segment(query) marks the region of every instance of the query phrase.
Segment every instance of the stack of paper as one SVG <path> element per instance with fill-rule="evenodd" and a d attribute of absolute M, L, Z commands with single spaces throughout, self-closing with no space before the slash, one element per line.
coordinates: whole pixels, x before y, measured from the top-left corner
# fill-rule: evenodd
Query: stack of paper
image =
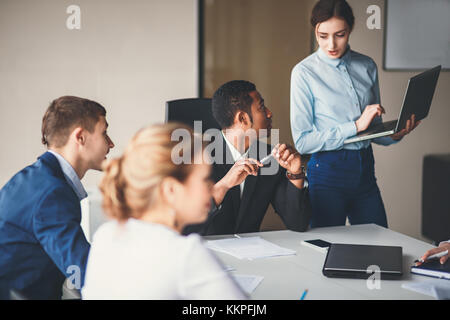
<path fill-rule="evenodd" d="M 206 246 L 210 249 L 228 254 L 240 259 L 247 259 L 251 260 L 261 258 L 265 258 L 277 256 L 292 255 L 297 253 L 293 250 L 287 249 L 274 244 L 265 240 L 260 237 L 242 237 L 240 238 L 236 238 L 216 240 L 211 240 L 206 242 Z"/>

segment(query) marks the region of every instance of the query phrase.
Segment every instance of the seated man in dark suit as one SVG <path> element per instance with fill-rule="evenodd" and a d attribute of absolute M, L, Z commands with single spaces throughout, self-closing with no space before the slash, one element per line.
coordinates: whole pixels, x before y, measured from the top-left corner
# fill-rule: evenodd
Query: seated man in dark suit
<path fill-rule="evenodd" d="M 0 299 L 10 299 L 10 293 L 15 291 L 29 299 L 60 299 L 62 295 L 62 285 L 66 277 L 72 279 L 72 285 L 78 289 L 83 285 L 86 263 L 90 247 L 80 226 L 81 218 L 80 202 L 87 195 L 80 181 L 88 169 L 101 170 L 102 163 L 113 144 L 105 131 L 108 125 L 105 119 L 106 112 L 103 106 L 93 101 L 76 97 L 66 96 L 54 100 L 47 109 L 42 121 L 42 141 L 49 150 L 39 157 L 37 161 L 14 175 L 0 191 Z"/>
<path fill-rule="evenodd" d="M 215 93 L 212 100 L 212 110 L 215 118 L 222 128 L 222 135 L 217 139 L 223 139 L 223 152 L 215 153 L 212 158 L 213 164 L 212 177 L 215 183 L 213 190 L 213 207 L 206 222 L 200 225 L 193 225 L 185 227 L 183 234 L 197 232 L 203 235 L 226 234 L 258 232 L 262 221 L 270 203 L 280 216 L 287 228 L 296 231 L 306 231 L 309 225 L 310 207 L 307 190 L 304 185 L 305 179 L 301 156 L 295 149 L 284 144 L 278 145 L 274 148 L 270 145 L 259 140 L 269 133 L 270 135 L 272 112 L 264 105 L 264 101 L 254 84 L 246 81 L 231 81 L 221 86 Z M 261 162 L 263 154 L 273 154 L 272 165 L 275 165 L 275 170 L 267 170 Z M 255 134 L 248 134 L 252 129 Z"/>

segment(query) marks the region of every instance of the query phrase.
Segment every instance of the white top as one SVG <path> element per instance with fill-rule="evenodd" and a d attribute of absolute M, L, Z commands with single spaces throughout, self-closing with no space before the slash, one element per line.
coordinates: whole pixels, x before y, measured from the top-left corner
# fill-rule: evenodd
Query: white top
<path fill-rule="evenodd" d="M 226 143 L 229 148 L 234 161 L 235 162 L 239 160 L 246 159 L 248 158 L 248 154 L 249 150 L 248 149 L 245 153 L 241 154 L 234 146 L 226 137 L 223 131 L 222 130 L 222 134 Z M 244 180 L 240 185 L 240 197 L 242 198 L 244 188 L 245 184 L 245 178 Z"/>
<path fill-rule="evenodd" d="M 121 225 L 116 221 L 111 221 L 101 226 L 94 236 L 88 260 L 84 287 L 81 292 L 83 299 L 247 299 L 235 282 L 231 279 L 222 266 L 211 252 L 203 246 L 201 238 L 196 233 L 185 237 L 162 225 L 134 219 L 130 219 Z"/>

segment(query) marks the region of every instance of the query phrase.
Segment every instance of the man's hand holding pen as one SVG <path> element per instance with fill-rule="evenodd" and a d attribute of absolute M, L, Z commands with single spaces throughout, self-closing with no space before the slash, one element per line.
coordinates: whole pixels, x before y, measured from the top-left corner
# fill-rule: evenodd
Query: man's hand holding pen
<path fill-rule="evenodd" d="M 304 179 L 305 177 L 303 171 L 302 159 L 300 153 L 296 149 L 291 146 L 284 144 L 277 144 L 273 150 L 272 149 L 272 154 L 281 166 L 287 170 L 287 176 L 290 182 L 294 184 L 299 189 L 303 188 L 304 184 Z"/>

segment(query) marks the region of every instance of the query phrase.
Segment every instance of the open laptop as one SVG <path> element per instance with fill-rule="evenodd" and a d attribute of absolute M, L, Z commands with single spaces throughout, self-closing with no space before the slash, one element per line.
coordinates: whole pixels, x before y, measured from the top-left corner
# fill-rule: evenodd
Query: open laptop
<path fill-rule="evenodd" d="M 402 276 L 403 261 L 402 247 L 390 246 L 361 245 L 332 243 L 329 248 L 322 272 L 326 277 L 345 278 L 351 278 L 368 279 L 373 273 L 379 271 L 380 279 L 397 279 Z"/>
<path fill-rule="evenodd" d="M 428 115 L 439 75 L 442 67 L 439 65 L 415 76 L 409 79 L 400 114 L 398 119 L 369 126 L 367 130 L 361 132 L 355 136 L 345 140 L 344 144 L 352 143 L 365 140 L 391 135 L 400 131 L 406 127 L 406 122 L 414 113 L 416 121 L 422 120 Z"/>

